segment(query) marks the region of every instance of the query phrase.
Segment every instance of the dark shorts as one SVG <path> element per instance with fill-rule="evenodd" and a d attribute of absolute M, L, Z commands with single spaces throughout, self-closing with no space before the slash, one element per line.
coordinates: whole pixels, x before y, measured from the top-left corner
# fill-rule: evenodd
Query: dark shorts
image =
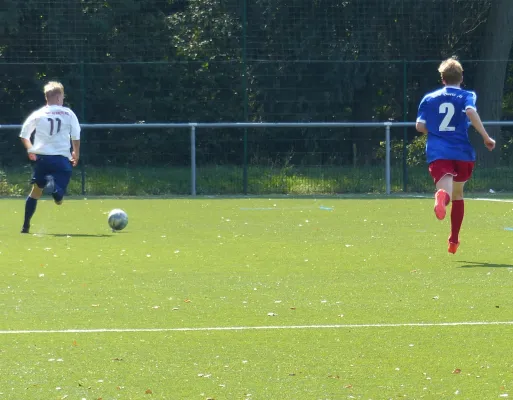
<path fill-rule="evenodd" d="M 465 182 L 469 180 L 472 174 L 474 167 L 475 162 L 471 161 L 464 161 L 446 160 L 440 159 L 442 160 L 436 160 L 429 164 L 429 172 L 433 179 L 435 184 L 442 178 L 446 175 L 452 175 L 455 182 Z"/>
<path fill-rule="evenodd" d="M 62 189 L 63 194 L 66 190 L 72 175 L 72 166 L 70 160 L 66 157 L 62 156 L 44 155 L 37 155 L 37 159 L 35 163 L 33 174 L 31 181 L 31 183 L 36 184 L 39 188 L 43 188 L 46 184 L 46 175 L 52 175 L 57 186 Z"/>

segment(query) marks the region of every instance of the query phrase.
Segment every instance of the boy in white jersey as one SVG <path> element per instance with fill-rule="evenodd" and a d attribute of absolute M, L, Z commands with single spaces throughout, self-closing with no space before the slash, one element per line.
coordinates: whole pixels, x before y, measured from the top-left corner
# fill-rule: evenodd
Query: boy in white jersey
<path fill-rule="evenodd" d="M 33 112 L 25 121 L 22 127 L 20 136 L 22 143 L 26 149 L 30 160 L 36 162 L 32 179 L 33 187 L 26 200 L 24 221 L 21 233 L 29 233 L 31 219 L 36 209 L 37 201 L 41 196 L 44 188 L 51 193 L 56 204 L 61 204 L 72 174 L 72 168 L 78 164 L 80 148 L 80 127 L 77 117 L 71 109 L 63 107 L 64 93 L 64 86 L 58 82 L 49 82 L 44 88 L 47 105 Z M 29 140 L 34 132 L 33 142 Z M 72 146 L 73 151 L 69 151 Z"/>

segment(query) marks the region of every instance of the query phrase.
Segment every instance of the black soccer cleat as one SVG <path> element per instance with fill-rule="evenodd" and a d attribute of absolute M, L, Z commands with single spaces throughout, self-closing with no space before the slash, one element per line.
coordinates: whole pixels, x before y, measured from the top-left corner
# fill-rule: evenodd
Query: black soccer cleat
<path fill-rule="evenodd" d="M 28 234 L 30 229 L 30 226 L 23 226 L 21 230 L 21 234 L 22 233 Z"/>

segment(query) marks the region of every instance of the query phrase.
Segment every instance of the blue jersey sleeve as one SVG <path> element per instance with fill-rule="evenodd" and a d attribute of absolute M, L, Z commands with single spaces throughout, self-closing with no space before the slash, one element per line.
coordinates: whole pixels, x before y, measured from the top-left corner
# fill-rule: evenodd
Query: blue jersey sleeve
<path fill-rule="evenodd" d="M 465 110 L 468 108 L 473 108 L 471 109 L 477 110 L 476 103 L 477 96 L 475 92 L 469 91 L 467 97 L 466 97 L 464 106 Z"/>
<path fill-rule="evenodd" d="M 427 107 L 428 102 L 428 98 L 429 97 L 425 96 L 420 103 L 418 111 L 417 116 L 416 122 L 420 122 L 425 124 L 427 120 L 428 106 Z"/>

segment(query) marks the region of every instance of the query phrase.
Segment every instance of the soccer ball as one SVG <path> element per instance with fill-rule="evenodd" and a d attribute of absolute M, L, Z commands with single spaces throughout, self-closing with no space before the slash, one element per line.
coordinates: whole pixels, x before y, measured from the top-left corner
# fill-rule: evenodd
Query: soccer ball
<path fill-rule="evenodd" d="M 108 213 L 108 223 L 110 227 L 111 227 L 113 231 L 118 231 L 123 229 L 127 226 L 128 222 L 128 216 L 125 211 L 124 211 L 120 209 L 114 209 Z"/>

